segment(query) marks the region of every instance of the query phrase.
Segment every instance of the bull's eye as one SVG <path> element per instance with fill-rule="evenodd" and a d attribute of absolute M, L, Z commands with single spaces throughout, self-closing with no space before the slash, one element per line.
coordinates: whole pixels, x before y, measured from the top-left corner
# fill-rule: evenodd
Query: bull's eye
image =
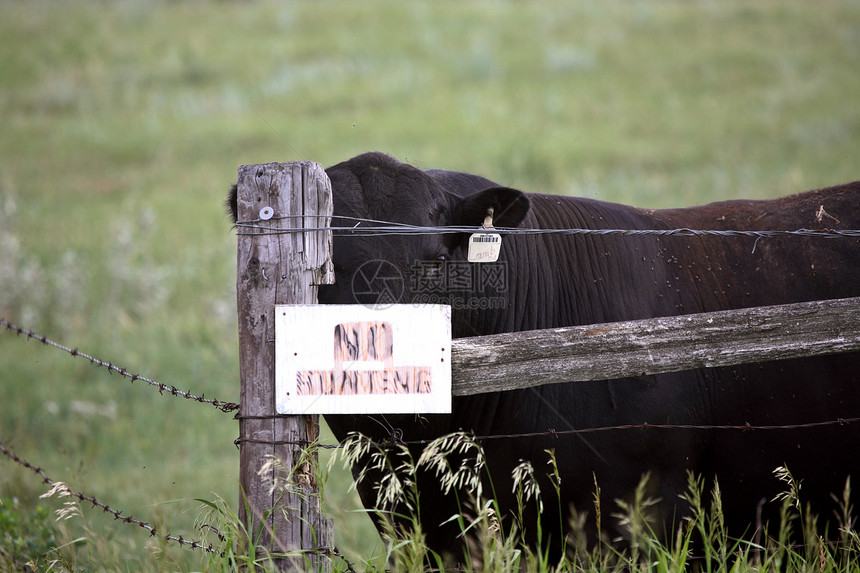
<path fill-rule="evenodd" d="M 440 254 L 436 257 L 436 261 L 439 262 L 443 263 L 447 261 L 449 257 L 448 256 L 447 254 Z"/>

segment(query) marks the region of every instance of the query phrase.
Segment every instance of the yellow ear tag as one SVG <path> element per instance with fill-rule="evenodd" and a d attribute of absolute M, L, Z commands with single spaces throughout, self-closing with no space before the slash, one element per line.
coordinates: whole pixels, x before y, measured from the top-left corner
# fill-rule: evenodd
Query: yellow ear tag
<path fill-rule="evenodd" d="M 467 258 L 468 262 L 494 262 L 498 259 L 501 248 L 501 235 L 497 233 L 475 233 L 470 236 L 469 240 Z M 486 229 L 493 229 L 492 219 L 493 219 L 494 210 L 491 206 L 487 211 L 482 227 Z"/>

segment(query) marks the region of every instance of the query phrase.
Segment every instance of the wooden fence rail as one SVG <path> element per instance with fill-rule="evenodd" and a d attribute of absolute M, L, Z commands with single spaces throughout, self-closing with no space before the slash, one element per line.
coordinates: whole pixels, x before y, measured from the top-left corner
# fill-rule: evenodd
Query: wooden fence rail
<path fill-rule="evenodd" d="M 454 396 L 525 388 L 554 383 L 601 380 L 811 356 L 856 351 L 860 350 L 860 297 L 760 307 L 602 324 L 510 333 L 457 339 L 452 342 L 452 382 Z"/>

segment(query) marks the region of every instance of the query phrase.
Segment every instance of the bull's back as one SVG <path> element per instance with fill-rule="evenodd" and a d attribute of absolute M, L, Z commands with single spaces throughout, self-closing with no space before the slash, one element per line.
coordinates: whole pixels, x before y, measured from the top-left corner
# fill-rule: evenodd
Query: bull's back
<path fill-rule="evenodd" d="M 661 241 L 663 258 L 681 275 L 702 306 L 701 311 L 860 296 L 860 239 L 844 237 L 834 238 L 793 236 L 783 237 L 714 237 L 666 238 Z M 757 231 L 794 231 L 802 229 L 860 229 L 860 181 L 849 184 L 807 192 L 771 200 L 735 200 L 682 209 L 659 210 L 650 212 L 656 224 L 668 228 Z"/>

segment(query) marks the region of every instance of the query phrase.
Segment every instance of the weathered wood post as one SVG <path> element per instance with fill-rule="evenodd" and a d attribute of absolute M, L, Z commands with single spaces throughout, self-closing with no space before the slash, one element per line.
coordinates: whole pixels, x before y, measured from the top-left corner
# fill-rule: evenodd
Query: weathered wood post
<path fill-rule="evenodd" d="M 315 570 L 328 568 L 325 553 L 333 547 L 332 523 L 321 513 L 315 471 L 316 453 L 310 461 L 304 451 L 307 443 L 316 439 L 319 431 L 318 416 L 277 416 L 275 408 L 275 354 L 274 308 L 276 304 L 317 304 L 317 284 L 332 284 L 334 276 L 331 260 L 331 231 L 282 231 L 328 226 L 333 208 L 330 181 L 321 166 L 313 161 L 241 166 L 238 171 L 238 221 L 258 221 L 255 227 L 239 227 L 237 265 L 237 288 L 241 391 L 240 426 L 240 515 L 255 546 L 275 552 L 320 550 L 320 554 L 310 555 L 310 567 Z M 303 558 L 277 561 L 280 568 L 306 568 Z M 265 464 L 273 459 L 282 461 L 282 469 Z M 292 473 L 290 483 L 285 486 L 283 468 Z M 273 482 L 281 485 L 272 491 Z"/>

